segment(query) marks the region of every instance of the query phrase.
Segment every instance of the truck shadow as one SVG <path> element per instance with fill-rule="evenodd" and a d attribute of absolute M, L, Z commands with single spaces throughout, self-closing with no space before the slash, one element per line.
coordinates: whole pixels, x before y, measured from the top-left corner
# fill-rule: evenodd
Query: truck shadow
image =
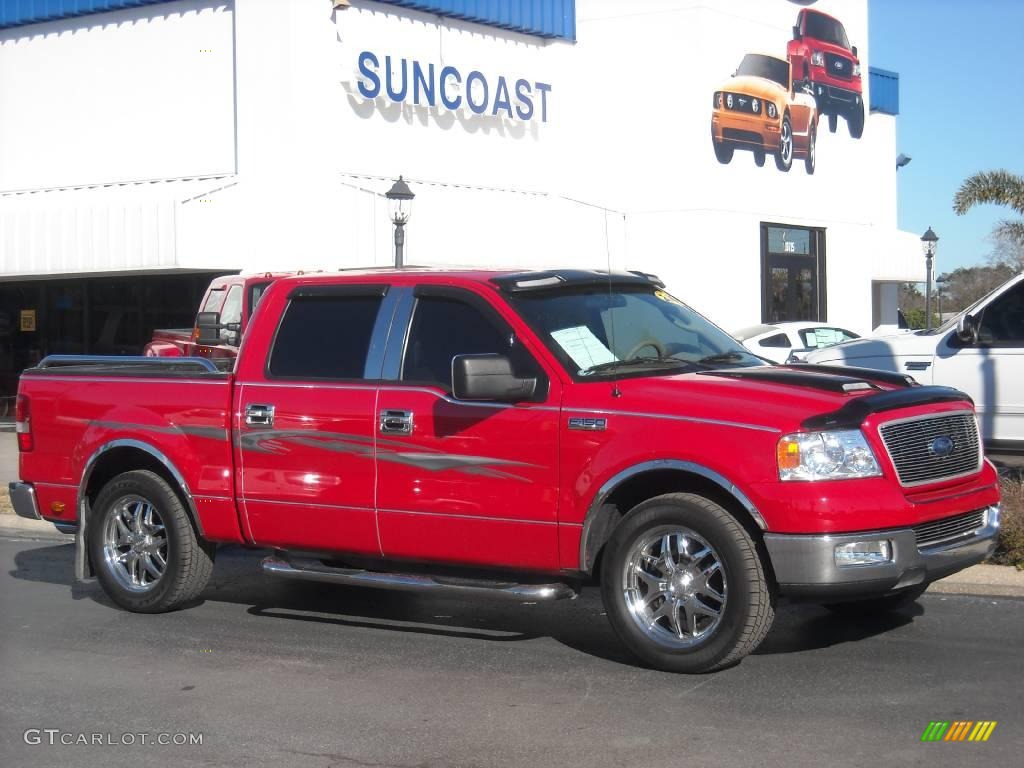
<path fill-rule="evenodd" d="M 213 577 L 196 606 L 220 603 L 243 605 L 253 621 L 297 622 L 504 643 L 525 641 L 548 637 L 579 652 L 619 664 L 637 666 L 638 662 L 619 642 L 607 620 L 597 588 L 586 588 L 578 599 L 545 604 L 524 604 L 408 593 L 269 578 L 260 573 L 259 564 L 266 552 L 230 547 L 219 550 Z M 918 603 L 897 612 L 875 617 L 846 618 L 811 604 L 789 604 L 783 601 L 779 606 L 774 627 L 754 655 L 798 653 L 861 640 L 899 628 L 925 612 Z M 22 549 L 15 556 L 15 569 L 8 572 L 13 578 L 68 586 L 73 600 L 89 599 L 113 610 L 120 610 L 109 600 L 96 582 L 78 583 L 73 580 L 74 547 L 70 543 Z"/>

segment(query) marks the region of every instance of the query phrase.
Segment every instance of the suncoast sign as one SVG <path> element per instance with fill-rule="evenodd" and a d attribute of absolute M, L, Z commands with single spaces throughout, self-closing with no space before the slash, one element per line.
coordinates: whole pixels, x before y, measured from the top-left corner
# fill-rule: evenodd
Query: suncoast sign
<path fill-rule="evenodd" d="M 386 55 L 382 58 L 371 51 L 362 51 L 358 58 L 359 79 L 356 87 L 361 96 L 371 100 L 381 97 L 395 103 L 409 103 L 420 106 L 441 107 L 454 111 L 464 107 L 479 115 L 495 116 L 526 122 L 533 121 L 548 122 L 548 96 L 552 89 L 551 84 L 517 77 L 489 76 L 478 70 L 465 71 L 451 65 L 439 66 L 432 62 L 427 63 Z"/>

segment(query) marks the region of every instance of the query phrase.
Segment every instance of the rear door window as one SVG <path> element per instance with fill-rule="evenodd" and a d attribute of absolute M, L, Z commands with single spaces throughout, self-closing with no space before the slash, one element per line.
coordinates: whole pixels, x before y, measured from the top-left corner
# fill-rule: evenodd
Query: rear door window
<path fill-rule="evenodd" d="M 273 378 L 350 380 L 363 379 L 369 349 L 377 317 L 382 301 L 382 295 L 299 295 L 291 298 L 279 326 L 270 356 L 268 373 Z"/>

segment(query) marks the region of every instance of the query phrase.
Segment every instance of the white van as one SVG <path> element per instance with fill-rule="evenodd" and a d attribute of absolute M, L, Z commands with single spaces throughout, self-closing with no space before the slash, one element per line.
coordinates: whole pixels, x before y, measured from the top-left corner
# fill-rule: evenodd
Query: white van
<path fill-rule="evenodd" d="M 937 329 L 896 335 L 859 339 L 812 352 L 807 357 L 808 363 L 858 366 L 909 374 L 922 384 L 946 385 L 967 392 L 975 402 L 986 447 L 990 451 L 1024 453 L 1024 276 L 1022 272 Z"/>

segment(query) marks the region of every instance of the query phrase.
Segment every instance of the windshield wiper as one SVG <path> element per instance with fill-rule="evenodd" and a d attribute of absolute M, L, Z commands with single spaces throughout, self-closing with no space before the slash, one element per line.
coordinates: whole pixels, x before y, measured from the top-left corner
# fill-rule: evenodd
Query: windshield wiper
<path fill-rule="evenodd" d="M 704 365 L 717 363 L 738 362 L 745 360 L 745 353 L 730 351 L 707 356 L 700 359 L 697 362 Z"/>
<path fill-rule="evenodd" d="M 629 367 L 642 367 L 646 366 L 671 368 L 687 366 L 693 364 L 686 361 L 674 358 L 663 358 L 647 356 L 637 356 L 624 361 L 612 361 L 592 366 L 580 372 L 584 375 Z"/>

